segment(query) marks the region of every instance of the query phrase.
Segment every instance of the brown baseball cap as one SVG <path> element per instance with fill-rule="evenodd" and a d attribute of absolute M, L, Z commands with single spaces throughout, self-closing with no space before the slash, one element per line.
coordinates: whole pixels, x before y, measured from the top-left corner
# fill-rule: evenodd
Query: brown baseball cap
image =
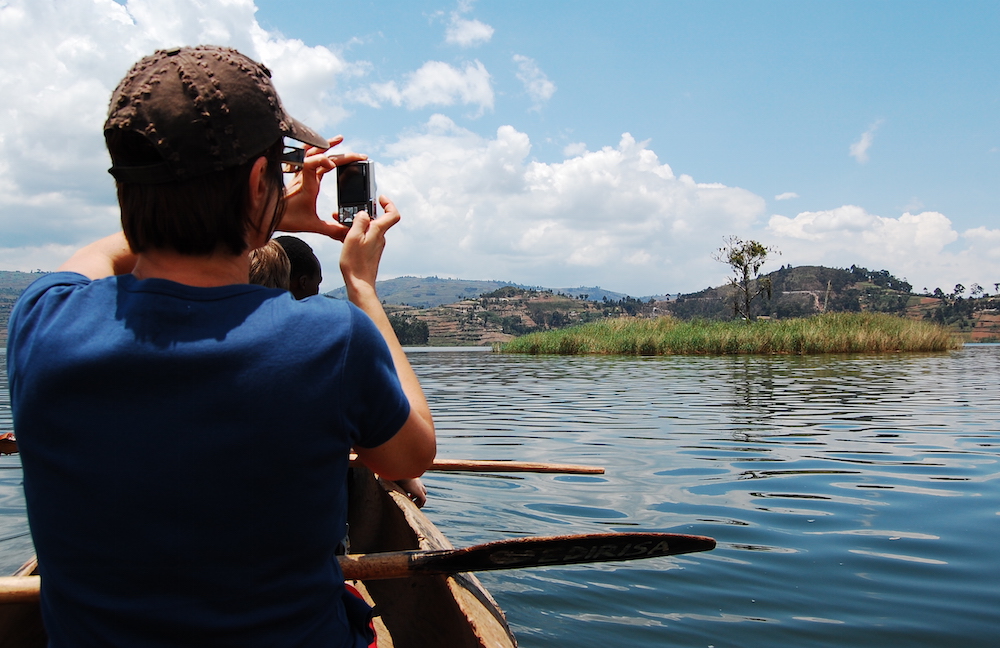
<path fill-rule="evenodd" d="M 328 140 L 286 113 L 273 86 L 269 69 L 231 48 L 201 45 L 160 50 L 136 63 L 114 91 L 104 129 L 105 137 L 117 130 L 141 134 L 159 152 L 163 162 L 142 166 L 123 166 L 114 160 L 110 173 L 121 183 L 156 184 L 193 178 L 241 164 L 260 154 L 282 137 L 288 137 L 312 146 L 328 148 Z"/>

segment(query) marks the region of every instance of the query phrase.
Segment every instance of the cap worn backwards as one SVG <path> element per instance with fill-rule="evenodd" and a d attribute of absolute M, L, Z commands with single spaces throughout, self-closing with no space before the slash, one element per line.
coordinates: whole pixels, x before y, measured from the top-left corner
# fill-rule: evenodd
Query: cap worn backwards
<path fill-rule="evenodd" d="M 267 68 L 231 48 L 203 45 L 160 50 L 136 63 L 113 93 L 104 130 L 106 136 L 116 130 L 136 133 L 144 137 L 161 155 L 163 162 L 144 166 L 123 166 L 115 162 L 109 172 L 121 183 L 156 184 L 189 179 L 241 164 L 260 154 L 280 138 L 286 136 L 312 146 L 327 148 L 328 142 L 322 136 L 286 113 L 274 88 Z"/>

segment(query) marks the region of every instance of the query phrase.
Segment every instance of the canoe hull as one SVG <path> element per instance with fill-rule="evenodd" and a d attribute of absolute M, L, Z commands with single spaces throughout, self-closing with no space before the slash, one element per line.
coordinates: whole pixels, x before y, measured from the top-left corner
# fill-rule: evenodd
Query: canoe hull
<path fill-rule="evenodd" d="M 369 581 L 364 586 L 395 648 L 419 648 L 427 646 L 447 646 L 457 648 L 515 648 L 517 643 L 500 608 L 475 576 L 471 574 L 423 575 L 404 579 Z M 350 484 L 349 526 L 352 553 L 372 553 L 386 551 L 447 549 L 453 548 L 450 542 L 406 496 L 390 482 L 376 480 L 367 469 L 353 468 Z M 384 643 L 380 634 L 380 648 Z"/>
<path fill-rule="evenodd" d="M 40 607 L 36 601 L 28 603 L 13 603 L 0 606 L 0 646 L 22 648 L 46 648 L 48 640 L 42 623 Z M 12 575 L 17 576 L 27 576 L 37 573 L 37 562 L 33 557 Z"/>

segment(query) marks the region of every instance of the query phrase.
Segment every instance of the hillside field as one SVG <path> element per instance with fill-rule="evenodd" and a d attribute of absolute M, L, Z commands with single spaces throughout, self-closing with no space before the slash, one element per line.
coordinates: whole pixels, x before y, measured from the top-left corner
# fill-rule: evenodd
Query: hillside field
<path fill-rule="evenodd" d="M 407 277 L 378 282 L 378 292 L 403 344 L 442 346 L 489 345 L 529 333 L 563 328 L 611 317 L 643 317 L 671 316 L 682 319 L 728 320 L 733 318 L 728 285 L 667 298 L 659 296 L 639 299 L 593 287 L 562 289 L 520 286 L 509 282 Z M 870 271 L 864 268 L 837 269 L 818 266 L 785 267 L 769 274 L 773 287 L 772 300 L 757 303 L 756 316 L 774 319 L 786 319 L 830 312 L 880 312 L 943 323 L 964 341 L 985 342 L 1000 341 L 1000 296 L 983 295 L 981 289 L 975 297 L 966 297 L 957 290 L 950 295 L 937 290 L 934 295 L 912 293 L 912 286 L 884 271 Z M 0 343 L 6 344 L 8 317 L 13 304 L 26 286 L 45 273 L 0 271 Z M 326 295 L 343 298 L 341 288 Z"/>

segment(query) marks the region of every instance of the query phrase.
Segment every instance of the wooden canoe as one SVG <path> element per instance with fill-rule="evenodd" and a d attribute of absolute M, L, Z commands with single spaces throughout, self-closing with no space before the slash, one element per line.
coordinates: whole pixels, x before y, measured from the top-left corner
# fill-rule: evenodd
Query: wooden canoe
<path fill-rule="evenodd" d="M 497 603 L 472 573 L 449 575 L 420 576 L 403 579 L 369 581 L 358 588 L 375 608 L 379 648 L 421 648 L 429 646 L 446 646 L 450 648 L 515 648 L 517 643 Z M 419 509 L 393 483 L 375 479 L 367 469 L 353 467 L 350 484 L 349 529 L 350 553 L 371 553 L 383 551 L 449 549 L 454 547 Z"/>
<path fill-rule="evenodd" d="M 517 644 L 498 605 L 473 574 L 455 574 L 450 576 L 424 575 L 401 579 L 352 583 L 375 609 L 375 623 L 380 648 L 421 648 L 427 646 L 447 646 L 451 648 L 515 648 Z M 351 553 L 373 553 L 386 551 L 447 549 L 453 547 L 447 539 L 395 484 L 377 479 L 365 468 L 355 467 L 350 470 L 348 517 Z M 15 648 L 44 648 L 47 642 L 37 602 L 5 603 L 0 608 L 0 646 Z M 26 576 L 35 573 L 37 562 L 33 559 L 16 571 L 15 576 Z"/>

